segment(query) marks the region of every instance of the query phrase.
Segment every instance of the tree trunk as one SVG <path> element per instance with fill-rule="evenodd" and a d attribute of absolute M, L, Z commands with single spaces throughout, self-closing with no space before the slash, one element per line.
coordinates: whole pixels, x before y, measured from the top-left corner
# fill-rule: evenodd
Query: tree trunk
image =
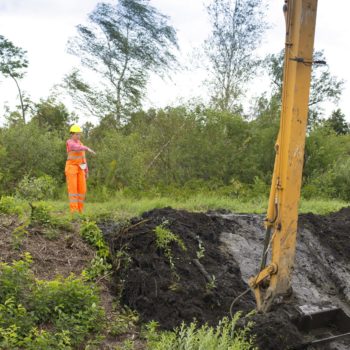
<path fill-rule="evenodd" d="M 15 81 L 19 94 L 21 106 L 22 112 L 22 116 L 24 124 L 26 123 L 25 116 L 25 111 L 23 102 L 23 98 L 22 93 L 16 78 L 12 75 L 10 75 L 13 80 Z"/>

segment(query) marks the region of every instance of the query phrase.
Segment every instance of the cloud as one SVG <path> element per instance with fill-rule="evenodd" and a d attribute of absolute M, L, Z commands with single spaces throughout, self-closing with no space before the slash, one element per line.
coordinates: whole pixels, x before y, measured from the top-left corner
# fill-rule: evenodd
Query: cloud
<path fill-rule="evenodd" d="M 15 14 L 18 15 L 46 15 L 50 17 L 57 16 L 81 14 L 82 12 L 86 12 L 86 14 L 92 10 L 99 1 L 97 0 L 49 0 L 0 0 L 0 15 L 8 14 L 11 15 Z"/>

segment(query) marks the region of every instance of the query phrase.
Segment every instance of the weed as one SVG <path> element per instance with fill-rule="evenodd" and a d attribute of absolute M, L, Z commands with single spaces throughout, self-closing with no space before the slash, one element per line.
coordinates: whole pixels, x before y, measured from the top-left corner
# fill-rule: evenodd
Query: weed
<path fill-rule="evenodd" d="M 24 223 L 13 230 L 12 235 L 12 245 L 13 249 L 19 249 L 24 239 L 28 234 L 28 232 L 26 229 L 28 224 L 26 223 Z"/>
<path fill-rule="evenodd" d="M 16 189 L 16 196 L 24 199 L 31 202 L 33 201 L 42 200 L 53 197 L 56 188 L 55 184 L 55 180 L 51 177 L 47 175 L 42 176 L 37 178 L 26 175 L 19 183 Z"/>
<path fill-rule="evenodd" d="M 52 210 L 48 205 L 43 202 L 38 202 L 40 203 L 34 204 L 36 205 L 30 204 L 31 208 L 31 223 L 34 224 L 45 226 L 50 226 L 52 221 L 52 218 L 50 212 Z"/>
<path fill-rule="evenodd" d="M 109 257 L 109 250 L 103 238 L 103 235 L 101 231 L 98 227 L 96 223 L 97 222 L 87 220 L 82 223 L 80 230 L 80 233 L 84 240 L 92 246 L 96 248 L 98 256 L 105 258 Z"/>
<path fill-rule="evenodd" d="M 199 260 L 204 257 L 205 253 L 205 248 L 201 239 L 197 236 L 198 244 L 198 251 L 196 253 L 197 259 Z"/>
<path fill-rule="evenodd" d="M 90 281 L 94 280 L 99 277 L 106 276 L 113 266 L 107 262 L 106 259 L 98 256 L 96 256 L 90 261 L 90 266 L 82 271 L 82 275 L 84 279 Z"/>
<path fill-rule="evenodd" d="M 70 350 L 84 343 L 85 339 L 93 333 L 101 330 L 103 326 L 102 320 L 104 316 L 103 309 L 99 306 L 99 302 L 96 292 L 91 286 L 72 276 L 66 279 L 60 278 L 50 281 L 44 281 L 36 280 L 30 269 L 31 259 L 30 254 L 25 254 L 24 259 L 15 262 L 11 265 L 4 263 L 0 264 L 0 349 L 6 349 L 51 350 Z"/>
<path fill-rule="evenodd" d="M 210 282 L 209 281 L 206 285 L 206 291 L 209 292 L 216 288 L 216 279 L 215 275 L 212 275 Z"/>
<path fill-rule="evenodd" d="M 115 337 L 129 332 L 139 321 L 139 315 L 134 311 L 126 307 L 124 307 L 121 311 L 108 325 L 108 334 Z"/>
<path fill-rule="evenodd" d="M 101 231 L 98 227 L 94 221 L 85 220 L 82 224 L 80 229 L 80 233 L 84 240 L 92 246 L 97 249 L 96 255 L 91 262 L 89 267 L 82 272 L 84 279 L 89 280 L 93 280 L 98 277 L 105 276 L 111 270 L 112 266 L 109 262 L 110 255 L 109 253 L 109 249 L 105 242 Z"/>
<path fill-rule="evenodd" d="M 164 221 L 163 223 L 157 226 L 154 230 L 154 231 L 156 235 L 156 241 L 157 247 L 158 247 L 162 249 L 167 250 L 172 242 L 176 242 L 180 247 L 183 251 L 186 251 L 186 247 L 183 241 L 175 234 L 168 228 L 166 226 L 168 223 L 168 221 Z"/>
<path fill-rule="evenodd" d="M 23 217 L 25 212 L 25 207 L 26 207 L 24 202 L 12 197 L 8 196 L 2 196 L 0 199 L 0 213 L 11 215 L 15 215 L 21 217 Z"/>
<path fill-rule="evenodd" d="M 125 340 L 122 345 L 117 345 L 115 348 L 115 350 L 133 350 L 134 348 L 134 342 L 131 340 Z"/>
<path fill-rule="evenodd" d="M 121 268 L 126 269 L 128 268 L 132 260 L 129 254 L 123 249 L 122 249 L 118 251 L 113 255 L 113 262 L 114 270 L 117 271 L 121 269 Z"/>
<path fill-rule="evenodd" d="M 154 232 L 156 236 L 156 244 L 158 248 L 164 251 L 164 254 L 168 260 L 173 276 L 179 279 L 179 277 L 176 272 L 173 255 L 171 249 L 171 243 L 174 242 L 178 244 L 180 248 L 184 251 L 187 249 L 183 241 L 175 234 L 168 228 L 165 226 L 169 223 L 165 220 L 163 223 L 155 227 Z"/>
<path fill-rule="evenodd" d="M 151 322 L 146 325 L 146 329 L 141 333 L 147 341 L 147 349 L 152 350 L 198 350 L 202 349 L 209 350 L 257 350 L 254 346 L 254 338 L 250 334 L 251 323 L 242 329 L 236 329 L 236 324 L 241 314 L 237 313 L 233 319 L 223 318 L 215 328 L 207 325 L 198 328 L 196 323 L 194 322 L 187 326 L 183 324 L 178 328 L 173 331 L 161 332 L 158 331 L 158 324 L 155 322 Z"/>

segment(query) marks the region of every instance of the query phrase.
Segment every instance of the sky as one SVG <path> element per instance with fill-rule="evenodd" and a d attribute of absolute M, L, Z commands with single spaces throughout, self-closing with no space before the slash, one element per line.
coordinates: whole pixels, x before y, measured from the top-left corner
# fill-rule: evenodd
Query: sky
<path fill-rule="evenodd" d="M 20 83 L 22 88 L 35 101 L 49 96 L 53 86 L 62 82 L 63 76 L 79 65 L 79 59 L 67 53 L 67 41 L 76 34 L 76 25 L 86 23 L 88 15 L 99 1 L 95 0 L 0 0 L 0 33 L 16 45 L 26 50 L 29 61 L 29 66 L 26 76 Z M 316 30 L 315 49 L 324 51 L 332 73 L 345 81 L 345 89 L 339 105 L 350 122 L 350 71 L 348 64 L 350 49 L 348 18 L 350 7 L 350 0 L 319 0 Z M 164 14 L 170 17 L 170 22 L 177 31 L 180 49 L 179 60 L 185 65 L 191 62 L 193 55 L 201 46 L 210 33 L 210 28 L 205 6 L 210 0 L 150 0 L 151 4 Z M 202 83 L 207 73 L 199 68 L 195 69 L 190 65 L 191 69 L 179 72 L 165 80 L 153 76 L 149 84 L 145 107 L 162 107 L 198 97 L 206 98 L 207 93 Z M 283 0 L 265 0 L 267 5 L 265 18 L 271 27 L 264 37 L 258 52 L 262 57 L 268 53 L 277 53 L 284 47 L 285 26 L 282 11 Z M 13 81 L 0 77 L 0 124 L 4 103 L 12 107 L 18 104 L 18 96 L 16 87 Z M 245 105 L 249 106 L 254 96 L 269 88 L 266 78 L 251 83 Z M 81 121 L 86 121 L 87 116 L 77 110 Z M 64 100 L 71 111 L 74 107 L 69 99 Z M 328 106 L 329 112 L 335 106 Z"/>

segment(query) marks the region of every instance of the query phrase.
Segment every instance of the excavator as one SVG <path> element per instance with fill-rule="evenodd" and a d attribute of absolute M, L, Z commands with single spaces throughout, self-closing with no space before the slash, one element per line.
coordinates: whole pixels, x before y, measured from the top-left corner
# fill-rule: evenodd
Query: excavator
<path fill-rule="evenodd" d="M 298 207 L 300 197 L 305 144 L 308 116 L 308 107 L 312 65 L 322 63 L 313 61 L 313 50 L 315 33 L 317 6 L 318 0 L 284 0 L 283 9 L 286 26 L 284 68 L 280 128 L 275 147 L 276 153 L 267 213 L 265 221 L 266 232 L 260 269 L 256 276 L 252 277 L 249 282 L 250 287 L 254 293 L 258 312 L 268 312 L 274 304 L 292 293 L 291 278 L 295 258 L 298 217 Z M 341 308 L 333 307 L 321 308 L 320 309 L 300 310 L 301 316 L 299 320 L 299 325 L 310 330 L 328 325 L 339 326 L 341 330 L 339 334 L 316 340 L 312 344 L 324 343 L 335 339 L 348 337 L 350 333 L 350 319 Z"/>

